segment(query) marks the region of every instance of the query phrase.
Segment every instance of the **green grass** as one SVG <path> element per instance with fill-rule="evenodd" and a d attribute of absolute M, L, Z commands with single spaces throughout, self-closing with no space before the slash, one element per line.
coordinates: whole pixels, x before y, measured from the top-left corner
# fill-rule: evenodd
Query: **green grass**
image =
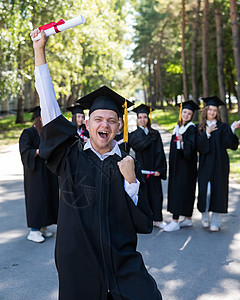
<path fill-rule="evenodd" d="M 25 123 L 23 124 L 17 124 L 15 123 L 16 119 L 16 115 L 7 116 L 0 119 L 0 147 L 1 147 L 12 144 L 17 143 L 21 134 L 23 130 L 24 129 L 32 126 L 33 122 L 32 120 L 31 122 L 32 114 L 33 113 L 25 113 L 24 116 Z"/>
<path fill-rule="evenodd" d="M 31 119 L 33 115 L 30 113 L 25 113 L 24 116 L 25 124 L 15 124 L 16 116 L 14 115 L 3 117 L 0 120 L 0 148 L 11 144 L 18 143 L 19 138 L 23 130 L 24 129 L 32 126 L 33 122 Z M 171 132 L 176 124 L 178 119 L 179 108 L 167 108 L 164 110 L 155 110 L 153 113 L 153 120 L 167 130 Z M 228 150 L 230 161 L 230 168 L 231 172 L 230 176 L 236 180 L 240 182 L 240 145 L 237 151 Z M 238 119 L 237 112 L 229 113 L 229 123 L 231 124 L 233 121 Z M 65 116 L 71 119 L 71 115 L 66 113 Z M 239 137 L 239 132 L 237 129 L 237 134 Z"/>
<path fill-rule="evenodd" d="M 164 110 L 157 110 L 153 112 L 153 119 L 157 124 L 161 126 L 168 131 L 171 132 L 177 123 L 179 111 L 179 108 L 167 108 Z M 240 182 L 240 145 L 236 151 L 231 150 L 227 150 L 228 152 L 229 157 L 230 161 L 230 177 L 235 180 L 235 181 Z M 229 113 L 229 124 L 233 124 L 233 121 L 238 120 L 238 116 L 237 112 L 234 111 Z M 238 137 L 240 137 L 239 130 L 235 131 Z"/>

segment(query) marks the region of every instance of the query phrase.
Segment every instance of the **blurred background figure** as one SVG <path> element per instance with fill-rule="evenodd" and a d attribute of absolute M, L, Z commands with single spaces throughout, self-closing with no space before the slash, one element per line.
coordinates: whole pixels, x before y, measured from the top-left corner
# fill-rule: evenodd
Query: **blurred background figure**
<path fill-rule="evenodd" d="M 26 208 L 27 224 L 31 230 L 27 238 L 28 240 L 39 243 L 44 241 L 46 237 L 50 237 L 54 234 L 46 228 L 48 225 L 57 224 L 57 220 L 59 199 L 59 194 L 58 177 L 52 173 L 45 165 L 41 158 L 39 156 L 40 134 L 42 129 L 42 123 L 40 115 L 40 107 L 38 106 L 29 111 L 34 113 L 33 114 L 34 123 L 32 127 L 24 130 L 21 135 L 19 141 L 20 154 L 24 169 L 24 187 Z"/>
<path fill-rule="evenodd" d="M 202 214 L 202 225 L 206 228 L 210 225 L 210 231 L 219 231 L 221 226 L 221 214 L 228 212 L 228 199 L 229 163 L 229 159 L 227 149 L 237 150 L 238 146 L 238 138 L 234 133 L 235 129 L 238 127 L 239 123 L 235 121 L 231 127 L 221 121 L 219 106 L 226 105 L 216 96 L 211 96 L 213 97 L 202 98 L 206 105 L 202 112 L 200 121 L 198 126 L 197 147 L 199 154 L 198 187 L 199 191 L 198 196 L 198 209 Z M 209 212 L 213 212 L 210 219 Z"/>
<path fill-rule="evenodd" d="M 75 105 L 75 106 L 68 107 L 67 110 L 72 112 L 72 121 L 77 127 L 77 131 L 81 139 L 86 142 L 87 141 L 89 137 L 89 133 L 86 128 L 85 121 L 85 115 L 83 109 L 84 109 L 83 106 L 79 105 Z"/>
<path fill-rule="evenodd" d="M 138 128 L 129 135 L 129 143 L 131 148 L 135 151 L 136 159 L 140 163 L 142 171 L 149 171 L 153 174 L 143 175 L 145 179 L 146 183 L 147 191 L 147 198 L 149 202 L 150 207 L 153 213 L 153 226 L 161 228 L 164 228 L 166 224 L 163 220 L 162 211 L 163 196 L 161 180 L 166 180 L 167 166 L 165 154 L 161 137 L 158 131 L 152 128 L 149 116 L 150 112 L 150 107 L 144 104 L 142 104 L 132 110 L 137 114 L 137 126 Z"/>
<path fill-rule="evenodd" d="M 124 142 L 123 139 L 124 127 L 124 123 L 123 110 L 119 112 L 119 130 L 114 139 L 115 140 L 118 142 L 119 148 L 129 154 L 130 150 L 130 148 L 129 143 Z"/>
<path fill-rule="evenodd" d="M 169 166 L 168 197 L 168 203 L 167 210 L 173 214 L 172 220 L 164 229 L 164 231 L 169 232 L 178 230 L 182 227 L 192 227 L 192 216 L 195 198 L 195 194 L 197 174 L 197 161 L 196 138 L 196 127 L 192 120 L 194 111 L 200 108 L 191 100 L 182 103 L 182 111 L 180 107 L 179 120 L 173 131 L 170 147 Z M 185 217 L 183 221 L 179 222 L 180 215 Z"/>

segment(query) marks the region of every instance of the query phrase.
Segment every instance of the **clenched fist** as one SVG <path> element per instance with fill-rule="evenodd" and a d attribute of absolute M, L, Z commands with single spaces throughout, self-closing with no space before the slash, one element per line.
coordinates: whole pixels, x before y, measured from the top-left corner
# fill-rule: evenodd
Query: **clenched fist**
<path fill-rule="evenodd" d="M 126 157 L 122 159 L 122 160 L 118 162 L 118 164 L 120 171 L 124 178 L 124 179 L 130 183 L 135 183 L 136 181 L 135 167 L 133 158 L 130 156 L 126 156 Z"/>

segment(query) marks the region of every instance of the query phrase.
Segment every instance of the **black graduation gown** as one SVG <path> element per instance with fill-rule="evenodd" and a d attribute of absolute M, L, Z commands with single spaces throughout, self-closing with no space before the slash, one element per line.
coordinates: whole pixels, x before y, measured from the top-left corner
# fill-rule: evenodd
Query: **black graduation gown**
<path fill-rule="evenodd" d="M 167 164 L 162 142 L 159 132 L 156 130 L 152 129 L 155 139 L 154 139 L 150 133 L 146 135 L 142 129 L 138 128 L 130 134 L 129 139 L 130 148 L 131 146 L 136 154 L 136 159 L 140 164 L 142 170 L 154 171 L 158 171 L 161 175 L 159 177 L 151 176 L 144 175 L 147 187 L 146 191 L 146 195 L 148 199 L 150 207 L 153 213 L 153 221 L 162 221 L 162 209 L 163 195 L 162 190 L 161 179 L 166 180 Z"/>
<path fill-rule="evenodd" d="M 47 168 L 42 160 L 39 156 L 35 156 L 36 149 L 39 149 L 40 139 L 37 131 L 34 126 L 30 128 L 25 129 L 20 136 L 19 143 L 21 158 L 24 169 L 24 186 L 26 207 L 27 223 L 28 227 L 35 228 L 39 228 L 57 223 L 58 208 L 59 200 L 59 189 L 57 176 L 51 173 L 51 171 Z"/>
<path fill-rule="evenodd" d="M 229 126 L 225 123 L 217 122 L 218 129 L 212 132 L 210 138 L 208 138 L 205 131 L 200 134 L 198 130 L 197 141 L 197 148 L 199 152 L 199 160 L 198 181 L 199 191 L 197 208 L 201 212 L 205 212 L 206 206 L 207 185 L 209 181 L 211 185 L 211 195 L 209 211 L 220 213 L 227 213 L 228 207 L 228 194 L 229 164 L 229 158 L 226 149 L 236 150 L 238 147 L 238 139 Z"/>
<path fill-rule="evenodd" d="M 129 154 L 130 150 L 130 147 L 128 143 L 122 142 L 124 143 L 119 144 L 119 148 Z M 119 141 L 123 139 L 123 132 L 121 133 L 116 135 L 114 139 L 117 141 Z"/>
<path fill-rule="evenodd" d="M 77 300 L 81 299 L 92 300 L 106 300 L 108 296 L 107 291 L 111 293 L 113 300 L 131 300 L 162 299 L 154 280 L 148 273 L 144 265 L 141 254 L 136 251 L 137 239 L 137 232 L 148 233 L 152 232 L 152 218 L 151 211 L 141 192 L 140 193 L 137 207 L 124 190 L 124 181 L 116 162 L 122 159 L 117 155 L 110 156 L 102 161 L 90 149 L 83 151 L 83 144 L 76 135 L 76 130 L 62 115 L 50 122 L 42 129 L 43 137 L 40 148 L 40 153 L 47 161 L 48 167 L 60 176 L 60 188 L 61 192 L 55 254 L 56 261 L 59 277 L 59 300 Z"/>
<path fill-rule="evenodd" d="M 192 215 L 195 198 L 195 194 L 197 174 L 197 161 L 196 138 L 196 128 L 194 125 L 190 125 L 182 135 L 183 140 L 184 144 L 184 149 L 177 149 L 175 140 L 176 138 L 176 134 L 172 135 L 170 147 L 169 164 L 168 196 L 168 203 L 167 210 L 173 214 L 191 217 Z"/>

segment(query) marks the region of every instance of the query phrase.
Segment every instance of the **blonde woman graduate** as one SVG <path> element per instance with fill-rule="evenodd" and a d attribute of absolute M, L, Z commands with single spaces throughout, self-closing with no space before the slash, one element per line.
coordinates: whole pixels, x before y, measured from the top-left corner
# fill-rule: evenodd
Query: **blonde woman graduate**
<path fill-rule="evenodd" d="M 228 212 L 228 191 L 229 169 L 229 159 L 227 149 L 237 150 L 239 142 L 238 138 L 234 133 L 235 129 L 239 126 L 239 121 L 234 122 L 231 127 L 226 124 L 221 122 L 219 107 L 225 104 L 216 96 L 202 98 L 206 104 L 205 108 L 203 109 L 200 122 L 198 126 L 197 147 L 199 154 L 199 160 L 198 183 L 199 190 L 198 197 L 198 209 L 202 214 L 202 225 L 206 228 L 210 226 L 210 231 L 219 231 L 221 226 L 221 214 Z M 211 219 L 208 212 L 212 212 Z"/>

